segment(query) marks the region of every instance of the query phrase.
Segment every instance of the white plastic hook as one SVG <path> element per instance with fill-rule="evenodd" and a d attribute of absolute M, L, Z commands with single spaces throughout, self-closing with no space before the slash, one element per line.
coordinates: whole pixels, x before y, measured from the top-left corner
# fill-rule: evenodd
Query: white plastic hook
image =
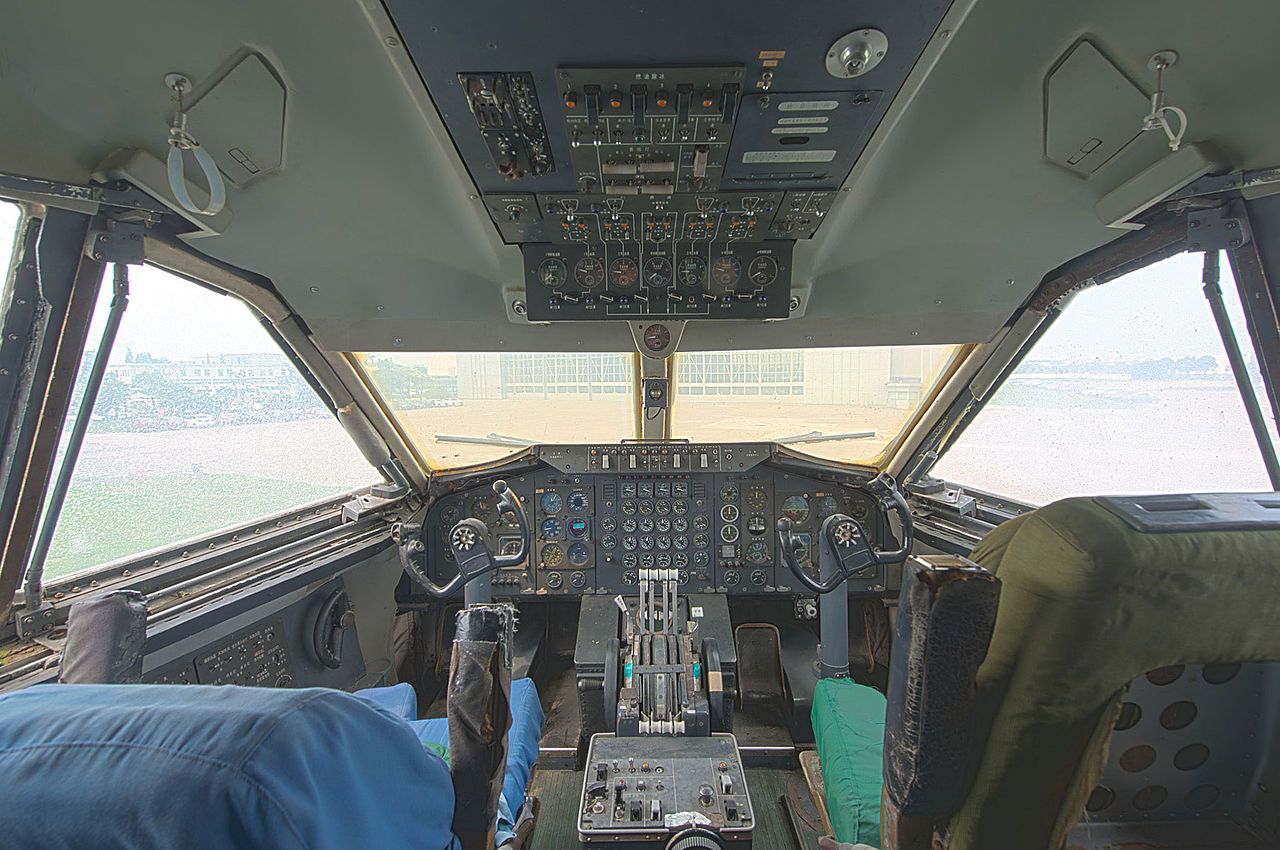
<path fill-rule="evenodd" d="M 1188 127 L 1188 120 L 1185 111 L 1177 107 L 1165 104 L 1165 93 L 1163 89 L 1163 72 L 1177 61 L 1178 54 L 1170 49 L 1153 54 L 1147 65 L 1156 72 L 1156 87 L 1151 97 L 1151 109 L 1143 119 L 1142 126 L 1143 131 L 1161 129 L 1165 135 L 1171 151 L 1177 152 Z M 1176 133 L 1169 122 L 1168 115 L 1172 115 L 1179 121 Z"/>
<path fill-rule="evenodd" d="M 170 125 L 168 135 L 169 152 L 167 159 L 167 172 L 170 189 L 178 203 L 187 211 L 197 215 L 215 216 L 225 207 L 226 197 L 225 184 L 216 164 L 210 155 L 187 130 L 187 115 L 183 104 L 184 96 L 191 88 L 190 80 L 181 74 L 170 74 L 165 77 L 165 84 L 176 94 L 178 105 Z M 203 209 L 194 202 L 187 188 L 183 153 L 190 151 L 204 175 L 209 191 L 209 203 Z"/>

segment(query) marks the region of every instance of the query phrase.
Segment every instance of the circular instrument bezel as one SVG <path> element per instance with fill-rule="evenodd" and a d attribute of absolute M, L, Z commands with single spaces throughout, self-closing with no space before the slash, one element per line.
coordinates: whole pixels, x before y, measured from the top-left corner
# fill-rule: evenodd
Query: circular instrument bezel
<path fill-rule="evenodd" d="M 595 289 L 604 283 L 606 276 L 606 271 L 604 265 L 599 258 L 593 255 L 585 255 L 575 263 L 573 273 L 575 282 L 585 290 Z"/>

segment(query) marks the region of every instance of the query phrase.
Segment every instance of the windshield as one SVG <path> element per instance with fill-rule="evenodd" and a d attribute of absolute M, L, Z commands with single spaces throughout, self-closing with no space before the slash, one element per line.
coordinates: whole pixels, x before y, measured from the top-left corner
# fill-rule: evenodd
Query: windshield
<path fill-rule="evenodd" d="M 716 442 L 761 440 L 783 443 L 812 456 L 843 462 L 874 463 L 905 427 L 931 393 L 938 378 L 956 354 L 957 345 L 791 349 L 702 352 L 677 355 L 676 386 L 671 435 L 696 441 Z"/>
<path fill-rule="evenodd" d="M 849 463 L 874 463 L 912 419 L 957 351 L 957 346 L 896 346 L 882 347 L 726 351 L 679 354 L 675 357 L 675 390 L 670 431 L 673 438 L 707 442 L 776 441 L 816 457 Z M 371 381 L 426 461 L 436 468 L 463 467 L 498 460 L 533 444 L 615 442 L 640 436 L 637 424 L 638 385 L 635 354 L 611 353 L 369 353 L 356 355 Z"/>
<path fill-rule="evenodd" d="M 435 468 L 463 467 L 500 459 L 522 448 L 539 443 L 615 442 L 636 436 L 636 354 L 610 353 L 362 353 L 356 357 L 423 457 Z"/>

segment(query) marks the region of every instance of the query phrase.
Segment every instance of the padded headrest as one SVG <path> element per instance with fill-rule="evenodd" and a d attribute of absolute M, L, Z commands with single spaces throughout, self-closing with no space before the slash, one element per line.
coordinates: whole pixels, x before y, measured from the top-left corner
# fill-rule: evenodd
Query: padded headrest
<path fill-rule="evenodd" d="M 363 700 L 337 691 L 158 685 L 48 685 L 0 696 L 0 772 L 6 779 L 0 826 L 6 846 L 54 848 L 242 848 L 343 848 L 420 848 L 438 850 L 456 847 L 450 828 L 455 799 L 448 769 L 439 757 L 423 748 L 408 724 Z"/>

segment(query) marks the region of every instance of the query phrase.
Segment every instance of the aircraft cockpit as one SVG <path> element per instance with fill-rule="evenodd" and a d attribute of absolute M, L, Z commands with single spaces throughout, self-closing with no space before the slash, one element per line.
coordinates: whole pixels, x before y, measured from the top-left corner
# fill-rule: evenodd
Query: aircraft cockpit
<path fill-rule="evenodd" d="M 13 848 L 423 848 L 427 850 L 1088 850 L 1280 848 L 1280 571 L 1280 115 L 1269 80 L 1280 7 L 1260 0 L 1045 4 L 992 0 L 597 5 L 579 0 L 496 8 L 405 0 L 68 2 L 0 8 L 0 645 L 0 836 Z"/>

